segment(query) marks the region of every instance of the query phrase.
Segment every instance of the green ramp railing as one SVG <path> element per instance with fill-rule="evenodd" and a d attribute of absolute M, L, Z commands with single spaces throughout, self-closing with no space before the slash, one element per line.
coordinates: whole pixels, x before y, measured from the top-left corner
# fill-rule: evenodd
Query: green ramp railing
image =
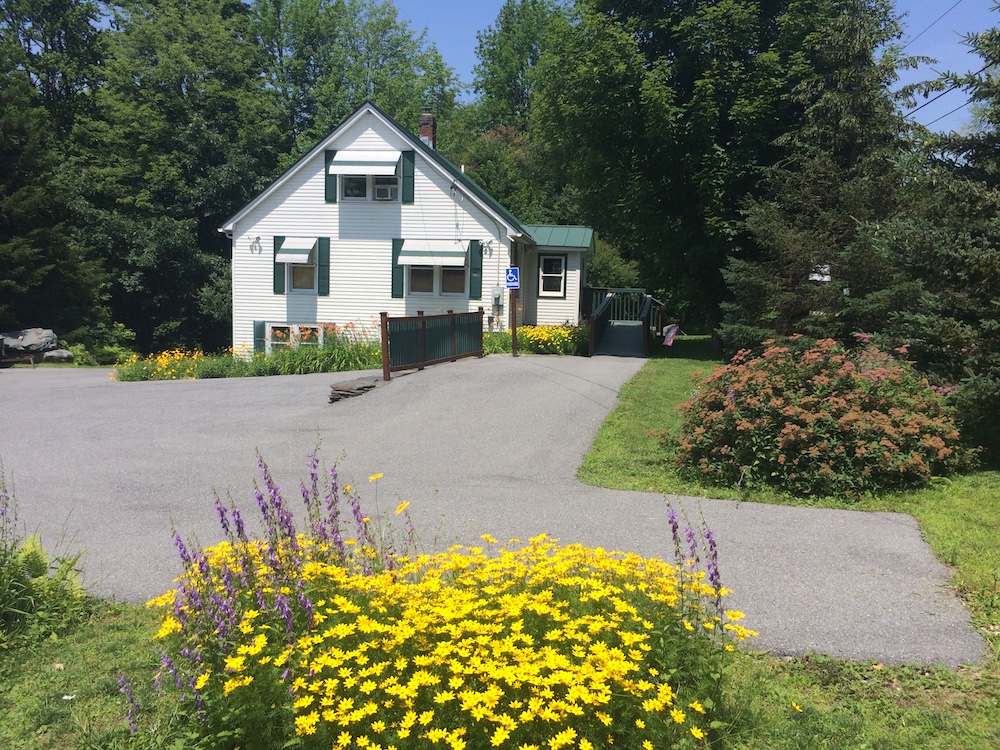
<path fill-rule="evenodd" d="M 381 338 L 384 381 L 389 381 L 391 372 L 412 369 L 423 369 L 427 366 L 473 356 L 483 356 L 483 319 L 484 311 L 481 306 L 476 313 L 455 313 L 451 311 L 438 315 L 426 316 L 419 310 L 415 317 L 391 317 L 385 312 L 381 313 Z"/>

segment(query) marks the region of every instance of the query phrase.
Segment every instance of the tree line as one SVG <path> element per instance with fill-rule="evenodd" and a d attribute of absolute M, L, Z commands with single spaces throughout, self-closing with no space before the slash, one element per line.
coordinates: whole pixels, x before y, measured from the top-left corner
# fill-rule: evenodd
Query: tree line
<path fill-rule="evenodd" d="M 755 347 L 768 338 L 799 333 L 851 342 L 855 333 L 907 351 L 932 381 L 962 404 L 967 429 L 989 437 L 988 415 L 1000 412 L 1000 274 L 996 64 L 1000 53 L 1000 33 L 992 30 L 965 40 L 981 59 L 981 70 L 895 90 L 899 71 L 921 61 L 903 54 L 900 20 L 891 0 L 564 0 L 507 0 L 493 25 L 479 33 L 471 102 L 461 102 L 462 86 L 431 42 L 400 20 L 392 3 L 371 0 L 129 0 L 101 6 L 92 0 L 5 0 L 0 7 L 0 151 L 6 168 L 0 178 L 0 328 L 43 323 L 79 341 L 135 335 L 135 348 L 221 347 L 229 336 L 228 242 L 215 228 L 367 99 L 403 123 L 415 123 L 421 106 L 431 105 L 439 120 L 439 148 L 525 222 L 584 222 L 602 237 L 589 268 L 594 284 L 642 285 L 655 292 L 687 330 L 714 331 L 727 349 Z M 936 135 L 903 116 L 926 97 L 955 87 L 972 96 L 977 118 L 963 133 Z"/>

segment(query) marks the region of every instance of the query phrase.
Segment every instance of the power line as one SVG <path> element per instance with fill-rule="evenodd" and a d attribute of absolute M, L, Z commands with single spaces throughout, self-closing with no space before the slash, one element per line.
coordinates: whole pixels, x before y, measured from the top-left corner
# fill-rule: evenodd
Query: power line
<path fill-rule="evenodd" d="M 928 31 L 959 5 L 964 0 L 957 0 L 956 2 L 934 21 L 914 37 L 909 40 L 902 48 L 903 51 L 911 44 L 921 37 L 925 33 Z"/>
<path fill-rule="evenodd" d="M 968 106 L 968 101 L 964 104 L 960 105 L 952 110 L 925 124 L 924 127 L 929 127 L 940 120 L 945 118 L 957 112 L 967 106 Z"/>
<path fill-rule="evenodd" d="M 961 87 L 961 84 L 956 83 L 951 86 L 940 93 L 936 96 L 930 99 L 904 115 L 905 117 L 909 117 L 925 107 L 933 103 L 947 94 L 956 89 Z M 971 75 L 976 76 L 982 73 L 993 64 L 988 62 L 984 67 Z"/>

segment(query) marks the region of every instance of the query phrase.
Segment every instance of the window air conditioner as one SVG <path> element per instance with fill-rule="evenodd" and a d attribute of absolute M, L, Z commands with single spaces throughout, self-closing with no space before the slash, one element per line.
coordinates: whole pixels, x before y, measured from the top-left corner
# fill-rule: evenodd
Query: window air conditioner
<path fill-rule="evenodd" d="M 382 201 L 390 201 L 394 200 L 394 194 L 393 196 L 394 188 L 391 186 L 375 186 L 375 200 Z"/>

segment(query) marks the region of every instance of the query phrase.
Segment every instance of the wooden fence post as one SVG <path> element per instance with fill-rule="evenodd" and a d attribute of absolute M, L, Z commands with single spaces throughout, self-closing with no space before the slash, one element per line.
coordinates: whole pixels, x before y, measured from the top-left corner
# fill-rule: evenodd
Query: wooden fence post
<path fill-rule="evenodd" d="M 426 359 L 425 348 L 426 322 L 424 319 L 424 315 L 423 311 L 417 311 L 417 315 L 419 323 L 419 348 L 420 366 L 416 369 L 423 370 L 424 366 L 423 364 Z"/>
<path fill-rule="evenodd" d="M 384 381 L 390 381 L 390 374 L 389 345 L 388 336 L 388 316 L 387 312 L 380 312 L 381 330 L 381 342 L 383 369 L 383 377 Z"/>

